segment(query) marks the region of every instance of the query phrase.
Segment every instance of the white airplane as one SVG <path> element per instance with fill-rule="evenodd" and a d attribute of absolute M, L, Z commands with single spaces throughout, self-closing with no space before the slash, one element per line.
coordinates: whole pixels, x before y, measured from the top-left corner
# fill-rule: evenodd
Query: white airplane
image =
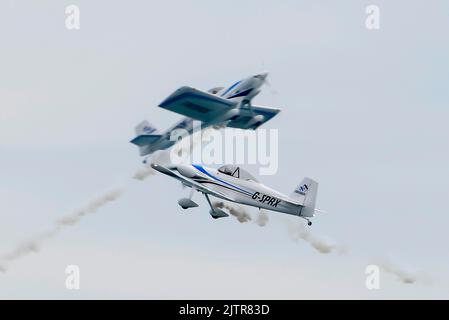
<path fill-rule="evenodd" d="M 225 126 L 229 127 L 254 130 L 278 114 L 281 109 L 252 105 L 251 101 L 256 95 L 260 93 L 262 85 L 267 82 L 268 73 L 263 73 L 246 78 L 235 83 L 228 88 L 220 87 L 211 89 L 207 92 L 185 86 L 178 89 L 164 100 L 159 106 L 162 108 L 184 115 L 186 117 L 164 132 L 159 134 L 156 128 L 145 120 L 138 125 L 135 130 L 137 136 L 129 142 L 138 146 L 140 155 L 144 156 L 159 150 L 167 149 L 177 142 L 170 139 L 172 132 L 177 129 L 184 129 L 190 134 L 195 130 L 193 120 L 200 120 L 202 129 L 209 126 Z"/>
<path fill-rule="evenodd" d="M 161 165 L 152 163 L 151 167 L 162 173 L 181 181 L 182 184 L 193 189 L 189 198 L 182 198 L 177 203 L 184 209 L 190 208 L 199 206 L 192 199 L 193 191 L 197 191 L 204 194 L 211 208 L 210 215 L 214 218 L 228 217 L 227 213 L 213 206 L 210 200 L 209 195 L 229 201 L 264 209 L 280 212 L 297 216 L 306 219 L 309 226 L 313 223 L 308 219 L 313 217 L 318 209 L 315 209 L 318 183 L 310 178 L 304 178 L 299 185 L 289 197 L 264 185 L 258 181 L 250 174 L 245 170 L 234 165 L 225 165 L 216 170 L 211 168 L 207 168 L 197 164 L 187 165 L 175 165 L 165 167 Z"/>

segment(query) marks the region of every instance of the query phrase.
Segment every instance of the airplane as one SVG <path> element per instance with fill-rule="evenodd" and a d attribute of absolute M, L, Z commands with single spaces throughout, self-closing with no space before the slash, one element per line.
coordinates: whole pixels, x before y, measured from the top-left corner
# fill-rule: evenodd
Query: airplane
<path fill-rule="evenodd" d="M 321 210 L 315 209 L 318 186 L 317 182 L 309 178 L 304 178 L 290 196 L 287 196 L 266 186 L 260 182 L 244 169 L 235 165 L 223 165 L 217 170 L 196 164 L 188 165 L 184 164 L 163 166 L 152 162 L 151 167 L 156 170 L 162 173 L 180 181 L 185 186 L 192 188 L 190 197 L 179 199 L 178 204 L 184 209 L 198 207 L 198 204 L 192 200 L 193 192 L 196 191 L 204 194 L 211 209 L 209 213 L 215 219 L 229 216 L 226 212 L 213 206 L 209 196 L 212 196 L 232 202 L 255 207 L 261 209 L 265 209 L 297 216 L 306 219 L 308 226 L 312 225 L 310 218 L 315 216 L 315 212 Z"/>
<path fill-rule="evenodd" d="M 219 127 L 228 127 L 254 130 L 277 115 L 281 109 L 252 105 L 251 100 L 260 93 L 262 85 L 267 82 L 268 73 L 261 73 L 236 82 L 227 88 L 221 87 L 212 88 L 206 92 L 191 87 L 185 86 L 178 89 L 166 98 L 158 107 L 186 116 L 173 126 L 164 132 L 158 133 L 157 129 L 146 120 L 140 123 L 135 129 L 136 137 L 129 141 L 138 147 L 140 156 L 145 156 L 153 153 L 158 150 L 163 150 L 172 146 L 177 142 L 170 139 L 172 132 L 178 129 L 184 129 L 189 135 L 201 126 L 203 129 L 210 126 Z M 195 126 L 194 120 L 201 121 L 200 125 Z"/>

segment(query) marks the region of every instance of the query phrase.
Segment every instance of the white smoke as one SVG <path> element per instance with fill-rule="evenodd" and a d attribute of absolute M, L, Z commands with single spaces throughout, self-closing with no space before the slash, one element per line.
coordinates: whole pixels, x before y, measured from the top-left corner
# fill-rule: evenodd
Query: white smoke
<path fill-rule="evenodd" d="M 301 239 L 305 241 L 315 249 L 319 252 L 325 254 L 333 252 L 336 252 L 340 254 L 344 254 L 347 253 L 348 249 L 346 246 L 342 246 L 337 244 L 333 240 L 328 237 L 316 235 L 302 221 L 298 221 L 294 222 L 289 220 L 287 223 L 288 231 L 291 237 L 295 240 Z"/>
<path fill-rule="evenodd" d="M 256 217 L 255 222 L 257 224 L 262 227 L 267 225 L 269 219 L 268 215 L 265 210 L 260 210 Z"/>
<path fill-rule="evenodd" d="M 347 246 L 338 244 L 333 240 L 328 237 L 315 234 L 312 229 L 305 225 L 305 223 L 288 220 L 287 225 L 289 233 L 293 238 L 295 240 L 303 240 L 305 241 L 320 253 L 326 254 L 334 252 L 340 254 L 345 254 L 349 253 L 349 247 Z M 419 282 L 428 285 L 432 284 L 431 278 L 426 272 L 417 270 L 400 263 L 390 257 L 391 258 L 385 258 L 379 259 L 377 264 L 381 267 L 383 271 L 394 275 L 401 283 L 410 284 Z"/>
<path fill-rule="evenodd" d="M 74 225 L 78 223 L 80 219 L 89 214 L 95 213 L 98 209 L 107 203 L 113 201 L 117 199 L 124 193 L 124 189 L 115 189 L 104 194 L 99 197 L 93 199 L 84 207 L 78 210 L 71 214 L 64 217 L 58 221 L 58 225 Z"/>
<path fill-rule="evenodd" d="M 313 233 L 310 228 L 305 225 L 302 221 L 296 221 L 286 220 L 289 234 L 295 240 L 304 240 L 319 252 L 325 254 L 333 252 L 344 254 L 349 251 L 348 247 L 336 244 L 335 242 L 328 237 L 323 236 L 319 236 Z M 243 223 L 248 222 L 253 220 L 252 216 L 243 208 L 233 203 L 232 204 L 219 201 L 221 202 L 213 202 L 213 208 L 225 209 L 240 222 Z M 265 226 L 268 222 L 268 216 L 264 209 L 260 211 L 254 220 L 254 222 L 260 226 Z"/>
<path fill-rule="evenodd" d="M 233 204 L 229 204 L 222 202 L 214 202 L 212 207 L 216 208 L 225 209 L 241 223 L 243 223 L 248 222 L 252 220 L 252 217 L 241 207 L 237 205 Z"/>
<path fill-rule="evenodd" d="M 416 269 L 398 262 L 397 260 L 390 257 L 386 257 L 379 260 L 379 265 L 382 269 L 384 271 L 393 275 L 401 282 L 407 284 L 411 284 L 419 282 L 430 285 L 432 282 L 429 275 L 425 272 L 416 270 Z"/>
<path fill-rule="evenodd" d="M 140 168 L 133 174 L 132 178 L 137 180 L 142 181 L 149 177 L 150 176 L 154 175 L 156 172 L 153 168 L 148 165 L 143 166 L 145 167 Z"/>
<path fill-rule="evenodd" d="M 124 193 L 124 189 L 115 189 L 93 199 L 83 207 L 63 217 L 52 226 L 47 232 L 37 235 L 26 241 L 20 244 L 10 252 L 0 257 L 0 272 L 5 272 L 8 268 L 9 263 L 21 257 L 34 252 L 38 252 L 43 242 L 57 235 L 64 227 L 76 225 L 85 216 L 96 212 L 102 206 L 119 198 Z M 171 164 L 170 154 L 170 150 L 158 150 L 151 157 L 151 161 L 147 161 L 145 165 L 132 174 L 131 178 L 142 181 L 155 174 L 157 172 L 151 167 L 151 163 L 167 164 Z M 183 138 L 180 142 L 173 146 L 175 152 L 180 152 L 184 155 L 188 155 L 192 153 L 193 149 L 199 145 L 204 140 L 208 139 L 211 132 L 216 129 L 208 128 L 189 136 Z"/>
<path fill-rule="evenodd" d="M 119 198 L 124 193 L 124 189 L 115 189 L 93 199 L 83 207 L 66 216 L 63 217 L 52 226 L 49 231 L 35 236 L 19 245 L 9 253 L 0 257 L 0 272 L 5 272 L 8 268 L 9 263 L 21 257 L 34 252 L 38 252 L 43 242 L 57 235 L 64 227 L 76 225 L 85 216 L 96 212 L 102 206 Z M 151 157 L 151 161 L 146 161 L 145 165 L 132 174 L 131 178 L 142 181 L 155 174 L 157 172 L 151 167 L 151 163 L 167 164 L 171 164 L 170 154 L 170 150 L 158 150 Z M 173 146 L 175 152 L 179 152 L 185 155 L 191 154 L 194 148 L 198 146 L 202 141 L 208 139 L 211 132 L 216 129 L 208 128 L 189 136 L 185 137 L 178 143 Z"/>
<path fill-rule="evenodd" d="M 337 244 L 337 243 L 328 237 L 324 236 L 320 236 L 312 232 L 312 230 L 301 221 L 298 221 L 296 217 L 294 222 L 288 218 L 284 220 L 288 228 L 288 233 L 295 241 L 302 240 L 306 241 L 310 245 L 319 252 L 325 254 L 333 252 L 340 254 L 345 254 L 349 252 L 349 248 L 346 246 Z M 265 210 L 261 209 L 254 219 L 252 217 L 244 208 L 233 203 L 227 203 L 221 201 L 212 203 L 214 208 L 225 209 L 241 223 L 252 221 L 262 227 L 267 225 L 269 220 L 267 212 Z"/>
<path fill-rule="evenodd" d="M 137 180 L 142 181 L 151 176 L 156 174 L 156 170 L 151 167 L 151 164 L 154 163 L 163 164 L 167 163 L 166 158 L 169 157 L 168 153 L 165 149 L 161 151 L 157 151 L 152 155 L 151 160 L 147 159 L 143 167 L 138 169 L 132 176 L 132 178 Z"/>
<path fill-rule="evenodd" d="M 58 221 L 46 232 L 35 236 L 20 244 L 10 252 L 0 257 L 0 271 L 5 272 L 7 271 L 9 263 L 26 255 L 33 253 L 38 252 L 43 242 L 57 235 L 64 227 L 76 225 L 84 217 L 95 212 L 107 203 L 117 200 L 123 193 L 123 189 L 114 189 L 91 200 L 83 207 L 63 217 Z"/>

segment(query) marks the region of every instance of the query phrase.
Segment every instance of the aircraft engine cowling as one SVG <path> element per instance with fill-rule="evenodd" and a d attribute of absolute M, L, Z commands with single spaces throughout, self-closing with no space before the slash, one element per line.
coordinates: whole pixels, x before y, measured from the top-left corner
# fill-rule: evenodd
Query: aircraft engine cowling
<path fill-rule="evenodd" d="M 261 123 L 264 121 L 265 117 L 262 115 L 257 115 L 255 116 L 248 122 L 247 127 L 250 127 L 254 125 L 254 124 Z"/>
<path fill-rule="evenodd" d="M 216 94 L 220 92 L 220 91 L 224 89 L 224 87 L 217 87 L 213 88 L 207 91 L 210 93 L 215 94 Z"/>
<path fill-rule="evenodd" d="M 191 166 L 187 165 L 178 165 L 177 167 L 177 171 L 182 175 L 188 178 L 192 178 L 198 175 L 196 170 Z"/>

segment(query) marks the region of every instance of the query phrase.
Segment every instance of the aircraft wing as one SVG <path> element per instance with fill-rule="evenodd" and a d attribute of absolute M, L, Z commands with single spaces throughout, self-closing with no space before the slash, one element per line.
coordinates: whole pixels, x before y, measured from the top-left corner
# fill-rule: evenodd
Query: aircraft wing
<path fill-rule="evenodd" d="M 234 119 L 228 122 L 227 125 L 228 127 L 244 129 L 252 129 L 254 130 L 277 115 L 280 111 L 280 109 L 266 107 L 253 105 L 250 108 L 240 109 L 240 114 Z M 254 122 L 253 118 L 257 116 L 263 116 L 262 121 Z"/>
<path fill-rule="evenodd" d="M 209 122 L 226 112 L 235 106 L 235 102 L 222 98 L 216 95 L 185 86 L 180 88 L 173 93 L 160 104 L 160 107 L 186 116 L 204 122 Z"/>
<path fill-rule="evenodd" d="M 211 189 L 197 182 L 192 179 L 187 178 L 181 175 L 170 169 L 160 165 L 152 164 L 152 167 L 158 171 L 179 180 L 185 185 L 191 187 L 192 187 L 201 192 L 206 193 L 219 198 L 233 202 L 236 200 L 220 192 Z"/>
<path fill-rule="evenodd" d="M 228 201 L 235 202 L 235 199 L 232 198 L 227 195 L 224 194 L 215 190 L 213 190 L 203 185 L 193 181 L 191 183 L 195 189 L 200 191 L 211 195 Z"/>

